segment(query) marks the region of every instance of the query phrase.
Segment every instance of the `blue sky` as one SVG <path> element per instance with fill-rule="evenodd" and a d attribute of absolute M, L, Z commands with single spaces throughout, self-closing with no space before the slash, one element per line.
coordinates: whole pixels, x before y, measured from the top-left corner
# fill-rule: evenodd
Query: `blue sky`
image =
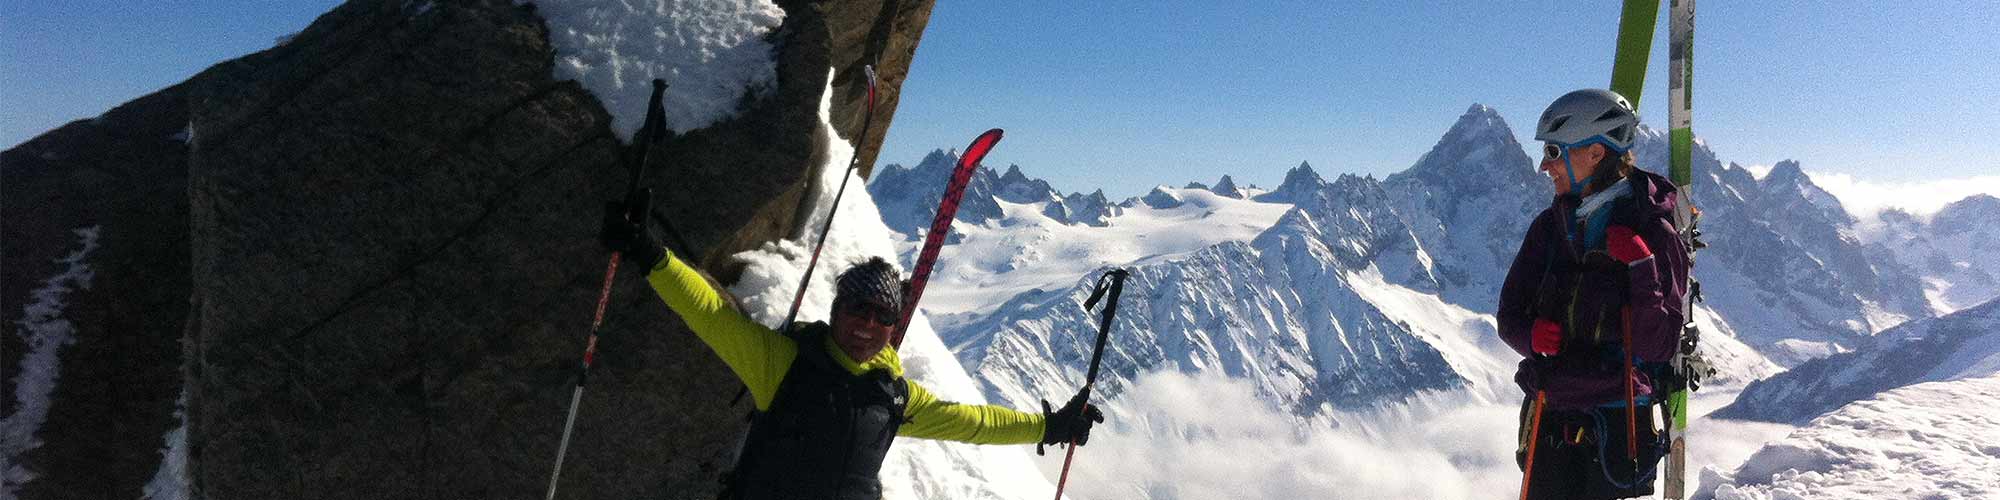
<path fill-rule="evenodd" d="M 1472 102 L 1494 106 L 1521 132 L 1547 101 L 1569 89 L 1607 84 L 1618 2 L 1095 2 L 943 0 L 934 9 L 881 161 L 912 163 L 931 149 L 960 147 L 981 129 L 1002 126 L 1010 134 L 987 163 L 1013 163 L 1067 191 L 1105 187 L 1114 196 L 1138 195 L 1153 184 L 1213 180 L 1224 172 L 1268 187 L 1302 159 L 1325 173 L 1393 173 L 1413 163 Z M 1697 24 L 1696 129 L 1725 160 L 1758 165 L 1799 158 L 1809 171 L 1849 175 L 1861 181 L 1914 182 L 2000 173 L 2000 144 L 1990 130 L 2000 118 L 2000 3 L 1990 2 L 1811 2 L 1708 2 L 1702 3 Z M 217 62 L 266 48 L 279 36 L 298 31 L 337 2 L 321 1 L 7 2 L 0 11 L 0 143 L 9 144 L 180 81 Z M 1664 124 L 1664 50 L 1657 50 L 1642 114 L 1652 124 Z"/>
<path fill-rule="evenodd" d="M 1016 163 L 1068 190 L 1100 185 L 1115 195 L 1134 195 L 1154 183 L 1212 182 L 1222 172 L 1269 187 L 1303 159 L 1321 171 L 1384 174 L 1400 171 L 1416 161 L 1472 102 L 1496 107 L 1521 135 L 1549 100 L 1573 88 L 1607 86 L 1619 2 L 1223 2 L 946 2 L 934 10 L 885 151 L 885 161 L 913 162 L 931 148 L 957 146 L 988 125 L 1010 129 L 988 164 Z M 2000 144 L 1989 130 L 2000 118 L 2000 2 L 1912 2 L 1889 11 L 1869 2 L 1709 2 L 1700 3 L 1696 26 L 1695 130 L 1727 161 L 1766 165 L 1795 157 L 1811 171 L 1847 173 L 1861 179 L 1895 182 L 2000 173 Z M 1665 124 L 1665 21 L 1661 23 L 1642 116 L 1652 125 Z"/>

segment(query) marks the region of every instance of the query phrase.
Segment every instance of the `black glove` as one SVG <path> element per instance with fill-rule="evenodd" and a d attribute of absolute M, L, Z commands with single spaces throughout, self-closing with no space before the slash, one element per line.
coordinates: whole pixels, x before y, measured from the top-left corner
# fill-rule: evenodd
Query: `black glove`
<path fill-rule="evenodd" d="M 649 188 L 639 191 L 622 203 L 614 202 L 607 203 L 599 240 L 608 250 L 622 253 L 625 260 L 629 263 L 641 264 L 644 269 L 650 270 L 664 258 L 665 251 L 657 236 L 652 234 L 647 218 L 650 212 L 651 192 Z M 634 216 L 636 220 L 627 216 Z"/>
<path fill-rule="evenodd" d="M 1095 423 L 1104 423 L 1104 414 L 1095 406 L 1087 403 L 1087 393 L 1079 392 L 1059 410 L 1051 412 L 1049 403 L 1043 399 L 1045 422 L 1045 432 L 1037 448 L 1038 454 L 1042 452 L 1042 445 L 1072 443 L 1079 446 L 1087 443 L 1091 426 Z"/>

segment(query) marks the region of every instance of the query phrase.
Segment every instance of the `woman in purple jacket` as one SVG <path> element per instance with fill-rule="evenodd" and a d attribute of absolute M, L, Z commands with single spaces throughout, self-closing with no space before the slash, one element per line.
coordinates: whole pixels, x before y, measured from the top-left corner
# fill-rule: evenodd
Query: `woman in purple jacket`
<path fill-rule="evenodd" d="M 1523 357 L 1515 380 L 1528 396 L 1522 415 L 1520 458 L 1524 469 L 1524 498 L 1573 499 L 1628 498 L 1652 493 L 1652 476 L 1664 448 L 1652 414 L 1652 373 L 1672 356 L 1684 316 L 1678 299 L 1687 284 L 1688 257 L 1671 222 L 1676 189 L 1669 179 L 1635 168 L 1631 151 L 1639 121 L 1628 100 L 1611 91 L 1587 88 L 1561 96 L 1540 116 L 1535 139 L 1545 143 L 1540 169 L 1551 178 L 1556 196 L 1531 224 L 1503 285 L 1497 313 L 1499 336 Z"/>

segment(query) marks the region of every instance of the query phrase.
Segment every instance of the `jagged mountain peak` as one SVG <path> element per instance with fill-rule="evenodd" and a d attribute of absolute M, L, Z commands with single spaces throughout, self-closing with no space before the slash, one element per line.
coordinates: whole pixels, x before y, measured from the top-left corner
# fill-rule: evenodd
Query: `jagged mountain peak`
<path fill-rule="evenodd" d="M 1993 234 L 1993 231 L 1981 231 L 1996 219 L 2000 219 L 2000 198 L 1985 194 L 1978 194 L 1948 204 L 1932 217 L 1931 232 L 1941 235 L 1979 233 Z"/>
<path fill-rule="evenodd" d="M 1017 164 L 1010 164 L 1005 173 L 994 179 L 994 196 L 1001 200 L 1013 203 L 1027 204 L 1048 202 L 1052 203 L 1060 201 L 1060 195 L 1049 183 L 1042 179 L 1028 177 Z M 980 167 L 990 175 L 990 170 Z"/>
<path fill-rule="evenodd" d="M 1428 151 L 1408 169 L 1390 177 L 1392 183 L 1398 178 L 1419 177 L 1432 184 L 1443 185 L 1458 183 L 1453 178 L 1499 179 L 1498 184 L 1508 188 L 1535 183 L 1537 175 L 1533 165 L 1504 119 L 1490 107 L 1474 103 Z"/>
<path fill-rule="evenodd" d="M 1949 213 L 1959 213 L 1976 214 L 1982 216 L 1989 216 L 2000 215 L 2000 198 L 1984 193 L 1969 196 L 1961 200 L 1949 203 L 1938 212 L 1941 217 Z"/>
<path fill-rule="evenodd" d="M 1227 197 L 1240 199 L 1246 196 L 1238 186 L 1230 175 L 1224 174 L 1220 179 L 1210 190 L 1219 195 Z"/>
<path fill-rule="evenodd" d="M 1788 159 L 1779 162 L 1764 176 L 1763 181 L 1768 184 L 1773 183 L 1789 183 L 1810 182 L 1809 176 L 1804 173 L 1799 161 Z"/>
<path fill-rule="evenodd" d="M 1326 184 L 1323 178 L 1310 166 L 1309 162 L 1303 161 L 1298 166 L 1289 170 L 1278 188 L 1268 193 L 1258 195 L 1253 199 L 1263 202 L 1296 203 L 1307 199 Z"/>
<path fill-rule="evenodd" d="M 944 165 L 948 166 L 955 163 L 958 159 L 959 155 L 955 148 L 951 149 L 935 149 L 924 157 L 918 164 L 919 167 L 937 165 Z"/>
<path fill-rule="evenodd" d="M 1815 184 L 1795 160 L 1785 160 L 1777 163 L 1772 169 L 1760 182 L 1765 197 L 1763 203 L 1789 207 L 1795 207 L 1802 202 L 1814 208 L 1827 220 L 1844 227 L 1852 224 L 1853 220 L 1837 197 Z"/>
<path fill-rule="evenodd" d="M 1001 177 L 1001 182 L 1021 182 L 1030 180 L 1022 172 L 1019 164 L 1010 164 Z"/>
<path fill-rule="evenodd" d="M 1466 111 L 1458 117 L 1458 122 L 1452 123 L 1452 130 L 1466 134 L 1480 130 L 1500 130 L 1500 132 L 1511 132 L 1506 123 L 1506 118 L 1500 118 L 1500 113 L 1491 106 L 1475 102 L 1470 106 L 1466 106 Z"/>

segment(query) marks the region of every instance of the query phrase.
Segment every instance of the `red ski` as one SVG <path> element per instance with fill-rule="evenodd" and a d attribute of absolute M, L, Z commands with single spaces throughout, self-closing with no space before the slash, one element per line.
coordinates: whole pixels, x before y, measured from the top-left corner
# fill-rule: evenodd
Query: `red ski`
<path fill-rule="evenodd" d="M 979 163 L 1003 136 L 1003 130 L 995 128 L 985 132 L 973 140 L 964 151 L 956 166 L 943 194 L 937 211 L 913 269 L 913 274 L 904 301 L 901 317 L 891 339 L 893 344 L 900 348 L 940 249 L 949 232 L 964 191 Z"/>

